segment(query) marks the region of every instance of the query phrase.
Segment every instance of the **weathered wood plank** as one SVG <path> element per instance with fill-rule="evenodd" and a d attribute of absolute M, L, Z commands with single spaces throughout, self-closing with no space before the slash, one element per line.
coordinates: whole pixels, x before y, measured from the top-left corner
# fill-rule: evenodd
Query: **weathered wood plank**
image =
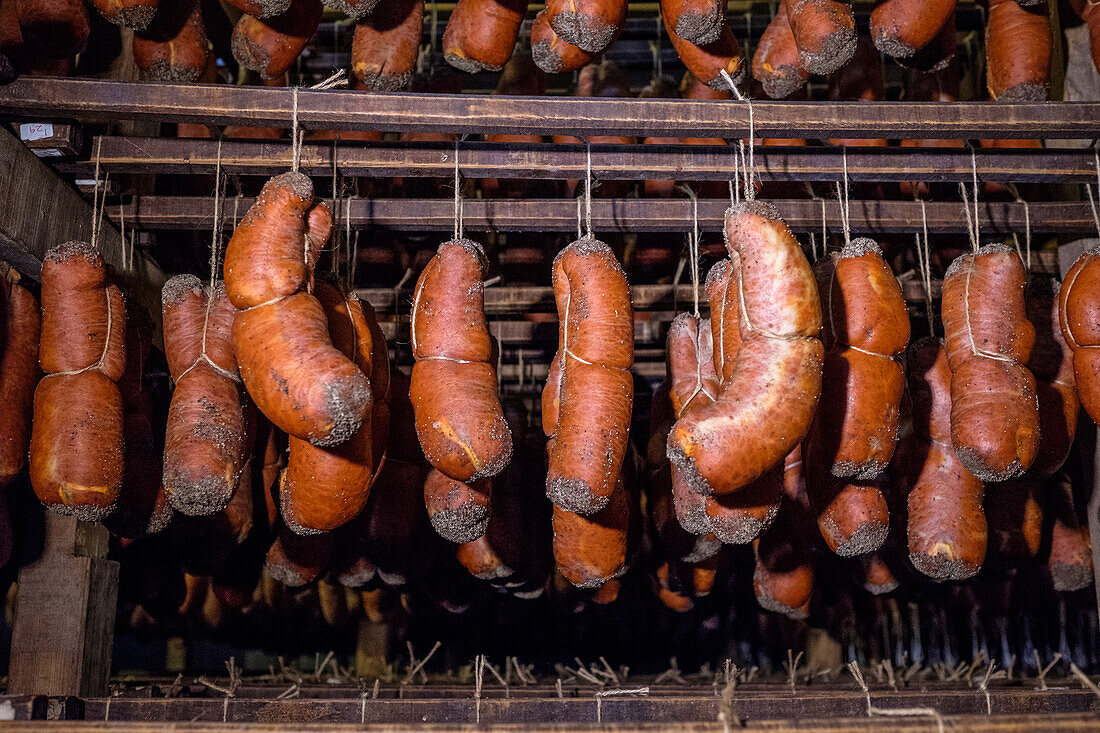
<path fill-rule="evenodd" d="M 981 181 L 1060 182 L 1093 181 L 1096 175 L 1092 153 L 1086 149 L 980 149 L 973 152 L 963 149 L 766 147 L 758 146 L 755 152 L 755 174 L 762 180 L 809 181 L 843 180 L 845 167 L 852 182 L 885 182 L 911 180 L 934 182 L 970 182 L 975 166 Z M 288 142 L 224 141 L 219 148 L 217 141 L 171 138 L 99 137 L 92 143 L 103 170 L 130 173 L 214 173 L 217 165 L 229 174 L 267 176 L 290 169 L 292 160 Z M 303 144 L 299 169 L 310 175 L 331 175 L 335 149 L 337 169 L 345 176 L 372 177 L 450 177 L 454 171 L 455 147 L 447 143 L 381 142 L 377 143 Z M 734 177 L 736 146 L 640 145 L 592 145 L 590 170 L 597 179 L 629 179 L 726 180 Z M 468 178 L 583 179 L 588 155 L 585 145 L 541 143 L 495 143 L 474 141 L 462 143 L 458 152 L 461 174 Z M 94 161 L 83 161 L 78 169 L 86 173 Z"/>
<path fill-rule="evenodd" d="M 749 105 L 744 102 L 624 98 L 520 97 L 502 95 L 386 94 L 341 90 L 300 90 L 254 86 L 130 83 L 99 80 L 25 77 L 0 89 L 0 107 L 7 115 L 86 120 L 127 119 L 223 125 L 236 124 L 291 127 L 296 98 L 297 120 L 304 129 L 414 130 L 468 134 L 493 133 L 528 134 L 666 136 L 741 138 L 749 136 Z M 1090 138 L 1099 135 L 1100 103 L 1049 103 L 815 102 L 755 100 L 751 106 L 754 136 L 828 138 L 1029 138 L 1033 137 Z"/>
<path fill-rule="evenodd" d="M 528 231 L 576 231 L 578 206 L 573 199 L 486 199 L 464 201 L 464 226 L 471 230 Z M 691 227 L 692 205 L 687 199 L 593 199 L 592 204 L 593 226 L 597 234 L 601 231 L 685 232 Z M 350 199 L 348 212 L 352 226 L 424 231 L 453 229 L 453 202 L 449 199 Z M 127 224 L 143 229 L 209 229 L 213 220 L 213 198 L 206 197 L 141 196 L 123 209 Z M 923 225 L 921 203 L 912 201 L 856 200 L 850 202 L 850 231 L 861 234 L 921 232 Z M 1042 202 L 1028 204 L 1032 231 L 1064 234 L 1095 233 L 1095 224 L 1086 202 Z M 827 226 L 833 233 L 841 231 L 841 211 L 837 200 L 771 200 L 794 232 L 821 232 L 823 215 Z M 1002 236 L 1014 232 L 1023 234 L 1026 218 L 1023 203 L 979 202 L 979 221 L 982 234 Z M 928 202 L 923 209 L 929 234 L 962 234 L 968 231 L 961 202 Z M 699 226 L 703 231 L 720 231 L 729 200 L 724 199 L 700 199 L 698 203 Z M 244 197 L 231 205 L 242 217 L 255 200 Z M 118 207 L 110 207 L 107 213 L 113 218 L 119 215 Z"/>
<path fill-rule="evenodd" d="M 108 533 L 101 526 L 79 521 L 73 517 L 47 513 L 46 547 L 42 558 L 20 570 L 18 581 L 17 608 L 12 640 L 8 691 L 14 694 L 66 695 L 89 696 L 105 694 L 109 676 L 118 585 L 118 563 L 106 559 Z"/>

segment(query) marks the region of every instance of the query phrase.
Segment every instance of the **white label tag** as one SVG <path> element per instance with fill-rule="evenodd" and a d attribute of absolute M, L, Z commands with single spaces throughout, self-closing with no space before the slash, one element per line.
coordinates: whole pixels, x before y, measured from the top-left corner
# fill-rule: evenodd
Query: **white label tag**
<path fill-rule="evenodd" d="M 54 129 L 52 123 L 28 123 L 20 125 L 20 136 L 23 141 L 33 141 L 53 137 L 54 133 Z"/>
<path fill-rule="evenodd" d="M 55 148 L 51 148 L 47 149 L 35 149 L 31 151 L 39 157 L 63 157 L 64 153 L 60 150 Z"/>

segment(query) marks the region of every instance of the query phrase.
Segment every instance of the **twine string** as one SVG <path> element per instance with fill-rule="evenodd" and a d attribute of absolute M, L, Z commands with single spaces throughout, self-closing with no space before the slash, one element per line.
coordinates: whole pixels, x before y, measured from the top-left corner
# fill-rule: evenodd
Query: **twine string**
<path fill-rule="evenodd" d="M 301 149 L 304 139 L 304 131 L 299 129 L 299 101 L 298 97 L 299 87 L 295 86 L 292 89 L 292 170 L 298 172 L 300 165 Z M 345 85 L 347 81 L 347 73 L 345 69 L 341 69 L 320 82 L 310 87 L 309 90 L 322 91 Z"/>
<path fill-rule="evenodd" d="M 463 203 L 461 195 L 459 160 L 459 140 L 455 139 L 454 162 L 454 209 L 453 214 L 454 220 L 453 233 L 453 237 L 456 241 L 463 238 Z"/>
<path fill-rule="evenodd" d="M 99 224 L 102 215 L 101 210 L 107 194 L 106 185 L 109 175 L 104 181 L 104 190 L 100 195 L 100 181 L 102 136 L 97 139 L 96 155 L 95 160 L 93 198 L 91 230 L 91 245 L 93 249 L 98 249 L 98 244 Z"/>
<path fill-rule="evenodd" d="M 975 223 L 972 216 L 965 183 L 960 182 L 959 187 L 963 202 L 964 213 L 966 217 L 968 229 L 968 234 L 973 252 L 977 253 L 979 248 L 975 228 Z"/>
<path fill-rule="evenodd" d="M 845 146 L 843 156 L 843 188 L 840 182 L 836 182 L 837 195 L 840 208 L 841 221 L 845 244 L 846 245 L 850 243 L 849 179 L 847 163 L 846 148 Z M 821 205 L 824 207 L 824 200 Z"/>
<path fill-rule="evenodd" d="M 220 227 L 222 212 L 222 200 L 224 196 L 224 190 L 222 186 L 222 173 L 221 169 L 222 155 L 222 146 L 223 138 L 219 136 L 217 144 L 217 151 L 214 192 L 214 205 L 210 262 L 210 287 L 213 288 L 216 282 L 220 243 Z"/>
<path fill-rule="evenodd" d="M 698 199 L 691 187 L 685 184 L 678 187 L 690 198 L 692 205 L 692 230 L 689 234 L 688 245 L 690 264 L 690 271 L 692 282 L 694 309 L 693 313 L 696 318 L 700 316 L 699 305 L 699 243 L 698 210 Z"/>
<path fill-rule="evenodd" d="M 591 195 L 591 184 L 592 180 L 591 165 L 591 146 L 590 141 L 586 139 L 586 175 L 584 193 L 586 234 L 587 238 L 592 238 L 593 234 L 592 226 Z"/>
<path fill-rule="evenodd" d="M 749 98 L 740 92 L 727 70 L 721 69 L 720 74 L 737 101 L 745 102 L 747 106 L 749 122 L 748 141 L 748 162 L 745 179 L 745 194 L 746 200 L 751 201 L 755 199 L 754 180 L 755 176 L 754 155 L 755 128 L 753 107 Z M 741 140 L 742 151 L 743 153 L 745 143 Z"/>
<path fill-rule="evenodd" d="M 923 239 L 920 232 L 915 234 L 919 270 L 923 286 L 926 311 L 930 335 L 935 335 L 930 272 L 930 253 L 927 229 L 926 208 L 924 200 L 920 200 L 922 217 L 922 223 Z"/>
<path fill-rule="evenodd" d="M 1085 184 L 1086 192 L 1096 227 L 1098 236 L 1100 236 L 1100 213 L 1098 213 L 1098 206 L 1092 194 L 1092 188 L 1090 184 Z M 1097 199 L 1100 199 L 1100 148 L 1094 148 L 1094 155 L 1097 178 Z"/>

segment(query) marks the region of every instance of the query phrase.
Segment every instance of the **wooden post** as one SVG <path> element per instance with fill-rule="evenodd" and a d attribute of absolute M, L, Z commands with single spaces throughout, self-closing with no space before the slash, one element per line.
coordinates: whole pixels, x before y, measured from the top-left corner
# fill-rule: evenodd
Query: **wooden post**
<path fill-rule="evenodd" d="M 49 512 L 46 517 L 46 541 L 42 558 L 20 570 L 9 672 L 9 692 L 13 694 L 100 696 L 106 693 L 111 659 L 118 586 L 119 563 L 107 559 L 108 533 L 102 525 Z"/>

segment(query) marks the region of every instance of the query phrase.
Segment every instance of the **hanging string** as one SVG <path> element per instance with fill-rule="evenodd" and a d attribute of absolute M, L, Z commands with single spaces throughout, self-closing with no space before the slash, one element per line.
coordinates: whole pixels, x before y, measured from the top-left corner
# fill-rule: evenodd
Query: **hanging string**
<path fill-rule="evenodd" d="M 959 186 L 963 201 L 964 207 L 964 211 L 967 221 L 968 231 L 972 249 L 975 254 L 979 249 L 977 235 L 975 230 L 976 226 L 971 213 L 965 183 L 960 182 Z"/>
<path fill-rule="evenodd" d="M 96 142 L 96 167 L 95 180 L 91 180 L 95 187 L 91 189 L 91 249 L 96 249 L 98 237 L 98 233 L 96 225 L 96 210 L 99 206 L 99 155 L 103 148 L 103 139 L 99 138 Z M 103 198 L 107 198 L 107 191 L 103 192 Z"/>
<path fill-rule="evenodd" d="M 922 218 L 923 241 L 919 231 L 915 236 L 919 270 L 923 286 L 927 317 L 930 335 L 935 335 L 933 312 L 933 305 L 931 289 L 930 266 L 930 251 L 928 239 L 926 211 L 925 201 L 920 199 Z"/>
<path fill-rule="evenodd" d="M 332 214 L 334 222 L 339 223 L 341 216 L 342 197 L 338 194 L 338 183 L 337 148 L 338 136 L 333 138 L 332 153 Z M 331 270 L 338 283 L 340 276 L 340 255 L 342 248 L 340 239 L 341 233 L 338 225 L 334 230 L 333 235 L 334 243 L 331 261 Z"/>
<path fill-rule="evenodd" d="M 1090 184 L 1085 184 L 1086 192 L 1096 227 L 1098 236 L 1100 236 L 1100 214 L 1092 193 L 1092 188 Z M 1094 149 L 1094 156 L 1096 160 L 1097 186 L 1097 198 L 1100 199 L 1100 149 Z"/>
<path fill-rule="evenodd" d="M 965 210 L 967 215 L 968 227 L 971 239 L 972 250 L 977 253 L 980 247 L 980 230 L 978 204 L 978 179 L 976 169 L 976 155 L 973 147 L 971 147 L 972 176 L 973 184 L 973 212 L 972 217 L 970 211 L 970 204 L 967 199 L 966 186 L 961 181 L 959 185 L 962 196 Z"/>
<path fill-rule="evenodd" d="M 125 220 L 125 212 L 123 204 L 120 199 L 119 209 L 120 234 L 122 242 L 122 262 L 123 270 L 127 272 L 131 271 L 132 267 L 132 261 L 128 259 Z"/>
<path fill-rule="evenodd" d="M 344 229 L 344 247 L 348 259 L 345 270 L 346 285 L 346 289 L 351 290 L 355 284 L 354 277 L 354 262 L 352 256 L 350 210 L 351 212 L 351 198 L 344 201 L 343 209 L 345 226 Z"/>
<path fill-rule="evenodd" d="M 454 208 L 453 215 L 454 219 L 453 238 L 458 240 L 463 238 L 463 203 L 461 195 L 459 163 L 459 142 L 457 138 L 455 141 L 454 160 Z"/>
<path fill-rule="evenodd" d="M 222 144 L 223 140 L 220 135 L 217 142 L 217 154 L 215 174 L 213 222 L 210 262 L 210 287 L 213 288 L 216 282 L 220 242 L 220 229 L 222 200 L 224 196 L 224 190 L 221 183 L 222 179 L 221 163 L 222 159 Z"/>
<path fill-rule="evenodd" d="M 738 189 L 739 179 L 740 175 L 739 166 L 738 149 L 734 148 L 733 158 L 734 164 L 734 178 L 728 182 L 729 186 L 730 198 L 731 206 L 737 206 L 740 202 L 740 193 Z"/>
<path fill-rule="evenodd" d="M 578 240 L 583 238 L 582 221 L 582 200 L 583 196 L 578 195 L 576 199 L 577 209 L 577 238 Z"/>
<path fill-rule="evenodd" d="M 820 201 L 821 207 L 821 212 L 822 234 L 823 239 L 822 248 L 822 258 L 827 254 L 828 238 L 826 212 L 826 202 L 824 197 L 816 197 Z"/>
<path fill-rule="evenodd" d="M 754 179 L 755 175 L 754 153 L 755 128 L 753 107 L 749 98 L 742 95 L 726 69 L 721 69 L 720 74 L 737 100 L 745 102 L 748 109 L 749 124 L 748 151 L 748 164 L 746 174 L 746 181 L 745 196 L 747 201 L 753 201 L 755 197 Z M 741 140 L 742 151 L 745 143 Z"/>
<path fill-rule="evenodd" d="M 586 138 L 586 175 L 584 192 L 585 212 L 586 238 L 593 239 L 591 201 L 591 184 L 592 180 L 591 167 L 591 143 Z"/>
<path fill-rule="evenodd" d="M 846 147 L 843 150 L 843 189 L 840 182 L 836 182 L 836 186 L 838 201 L 840 208 L 842 228 L 846 246 L 850 243 L 849 181 L 847 164 Z M 824 200 L 822 204 L 824 208 Z"/>
<path fill-rule="evenodd" d="M 694 305 L 694 314 L 697 319 L 700 315 L 699 306 L 699 246 L 700 242 L 698 222 L 698 200 L 696 194 L 690 186 L 685 184 L 678 187 L 690 198 L 692 205 L 692 230 L 689 234 L 688 247 L 688 255 L 690 260 Z"/>
<path fill-rule="evenodd" d="M 304 140 L 304 131 L 299 130 L 299 110 L 298 93 L 299 89 L 296 85 L 292 90 L 292 170 L 296 172 L 299 170 L 302 144 Z M 341 69 L 320 82 L 310 87 L 311 90 L 321 91 L 330 89 L 347 84 L 346 69 Z"/>

